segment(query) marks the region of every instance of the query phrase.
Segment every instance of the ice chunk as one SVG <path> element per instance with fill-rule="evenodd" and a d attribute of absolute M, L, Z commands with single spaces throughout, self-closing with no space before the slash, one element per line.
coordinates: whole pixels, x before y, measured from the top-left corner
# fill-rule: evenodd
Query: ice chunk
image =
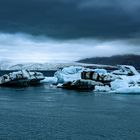
<path fill-rule="evenodd" d="M 122 80 L 118 79 L 112 82 L 111 83 L 111 87 L 112 91 L 110 92 L 121 93 L 140 93 L 140 87 L 138 83 L 139 77 L 139 75 L 135 76 L 131 76 L 133 77 L 126 76 L 122 76 Z"/>
<path fill-rule="evenodd" d="M 66 67 L 62 69 L 62 73 L 67 75 L 70 74 L 75 74 L 83 70 L 85 68 L 81 67 L 71 66 L 70 67 Z"/>
<path fill-rule="evenodd" d="M 107 86 L 95 86 L 95 90 L 93 91 L 98 92 L 108 92 L 112 89 L 110 87 L 106 85 Z"/>
<path fill-rule="evenodd" d="M 81 78 L 81 72 L 85 69 L 82 67 L 71 66 L 69 67 L 63 68 L 62 70 L 58 70 L 54 75 L 54 77 L 58 78 L 57 79 L 57 83 L 65 83 L 71 81 L 77 80 Z"/>
<path fill-rule="evenodd" d="M 111 89 L 114 90 L 121 88 L 126 88 L 127 87 L 128 89 L 129 86 L 127 82 L 128 81 L 126 81 L 119 79 L 114 80 L 116 81 L 111 82 Z"/>
<path fill-rule="evenodd" d="M 63 88 L 63 84 L 60 84 L 60 82 L 57 86 L 57 88 Z"/>
<path fill-rule="evenodd" d="M 116 70 L 112 72 L 112 74 L 121 75 L 129 75 L 127 76 L 138 75 L 139 74 L 137 70 L 132 66 L 126 65 L 118 65 L 118 69 L 120 70 Z"/>
<path fill-rule="evenodd" d="M 39 83 L 47 83 L 56 84 L 57 82 L 57 78 L 55 77 L 44 77 L 46 78 Z"/>

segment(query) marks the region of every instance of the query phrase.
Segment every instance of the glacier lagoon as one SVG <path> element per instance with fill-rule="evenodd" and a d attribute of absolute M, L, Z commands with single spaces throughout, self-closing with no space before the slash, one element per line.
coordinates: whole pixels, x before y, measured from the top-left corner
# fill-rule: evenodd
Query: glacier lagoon
<path fill-rule="evenodd" d="M 130 140 L 135 139 L 139 139 L 140 135 L 140 118 L 139 120 L 140 112 L 140 94 L 124 94 L 104 93 L 84 92 L 74 91 L 70 90 L 58 89 L 54 86 L 51 86 L 45 83 L 36 87 L 16 88 L 8 88 L 4 87 L 0 88 L 0 139 L 11 139 L 15 140 L 24 139 L 31 139 L 35 140 L 42 139 L 49 139 L 54 140 L 58 139 L 65 140 L 78 139 L 83 140 L 87 139 L 91 140 L 96 139 L 126 139 Z"/>
<path fill-rule="evenodd" d="M 78 139 L 83 140 L 87 139 L 91 140 L 96 139 L 102 140 L 107 139 L 139 139 L 140 135 L 139 131 L 140 131 L 139 119 L 140 113 L 139 107 L 140 105 L 140 94 L 135 94 L 138 92 L 133 92 L 119 94 L 104 92 L 85 91 L 83 92 L 79 91 L 69 90 L 60 89 L 54 86 L 49 83 L 45 82 L 35 87 L 15 88 L 0 87 L 0 139 L 8 139 L 12 140 L 27 139 L 31 139 L 35 140 L 42 139 L 49 139 L 54 140 L 58 139 L 65 140 Z M 49 72 L 44 72 L 45 76 L 53 76 L 54 71 Z M 8 72 L 1 71 L 1 74 Z M 52 80 L 50 78 L 48 81 Z"/>

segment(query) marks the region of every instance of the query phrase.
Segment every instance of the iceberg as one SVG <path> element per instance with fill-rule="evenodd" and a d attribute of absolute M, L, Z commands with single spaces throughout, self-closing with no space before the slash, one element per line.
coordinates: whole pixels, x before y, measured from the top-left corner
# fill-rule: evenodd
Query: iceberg
<path fill-rule="evenodd" d="M 0 85 L 3 86 L 22 86 L 35 85 L 39 83 L 41 83 L 39 82 L 45 78 L 43 74 L 39 72 L 31 72 L 27 70 L 22 70 L 20 71 L 14 72 L 7 74 L 4 75 L 0 77 Z"/>
<path fill-rule="evenodd" d="M 128 82 L 124 80 L 116 79 L 115 81 L 111 82 L 111 89 L 114 90 L 118 90 L 116 89 L 127 87 L 128 89 L 129 85 Z"/>
<path fill-rule="evenodd" d="M 62 83 L 71 82 L 75 80 L 77 80 L 81 78 L 81 72 L 85 69 L 82 67 L 71 66 L 69 67 L 64 68 L 61 70 L 60 68 L 56 73 L 55 71 L 54 77 L 58 78 L 57 79 L 57 83 Z"/>
<path fill-rule="evenodd" d="M 60 87 L 68 89 L 88 89 L 88 86 L 90 90 L 91 89 L 96 92 L 100 92 L 119 93 L 130 93 L 134 92 L 136 93 L 140 93 L 140 75 L 137 71 L 133 66 L 123 65 L 119 65 L 118 68 L 119 69 L 112 72 L 107 72 L 107 70 L 103 69 L 91 69 L 83 67 L 79 67 L 73 66 L 67 67 L 57 71 L 54 76 L 57 80 L 57 84 L 61 84 L 62 85 L 57 87 Z"/>
<path fill-rule="evenodd" d="M 112 72 L 112 74 L 119 75 L 125 75 L 130 76 L 135 75 L 139 75 L 139 74 L 136 69 L 132 66 L 126 65 L 119 65 L 117 66 L 119 70 L 116 70 Z"/>
<path fill-rule="evenodd" d="M 129 76 L 120 76 L 121 78 L 121 80 L 117 79 L 115 81 L 111 82 L 111 89 L 112 91 L 110 92 L 121 93 L 140 93 L 140 73 L 139 75 Z"/>
<path fill-rule="evenodd" d="M 58 78 L 57 79 L 57 83 L 61 83 L 72 82 L 72 81 L 81 79 L 82 72 L 88 72 L 86 73 L 94 72 L 101 75 L 104 74 L 105 74 L 108 72 L 104 69 L 93 69 L 77 66 L 69 66 L 71 67 L 66 67 L 61 70 L 60 68 L 54 75 L 54 77 Z"/>

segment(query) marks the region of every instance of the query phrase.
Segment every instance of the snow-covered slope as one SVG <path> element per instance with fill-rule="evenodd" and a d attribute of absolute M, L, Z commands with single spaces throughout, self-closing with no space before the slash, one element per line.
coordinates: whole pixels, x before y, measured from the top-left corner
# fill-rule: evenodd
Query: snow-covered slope
<path fill-rule="evenodd" d="M 77 66 L 92 67 L 105 68 L 109 67 L 110 68 L 114 68 L 114 67 L 106 65 L 88 64 L 78 63 L 74 62 L 68 63 L 14 63 L 6 61 L 0 61 L 0 70 L 21 70 L 25 69 L 32 70 L 58 70 L 58 69 L 70 66 Z"/>

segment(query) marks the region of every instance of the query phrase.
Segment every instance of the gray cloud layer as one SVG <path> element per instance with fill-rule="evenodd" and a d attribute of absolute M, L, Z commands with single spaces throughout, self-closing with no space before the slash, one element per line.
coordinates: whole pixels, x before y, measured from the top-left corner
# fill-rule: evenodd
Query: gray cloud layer
<path fill-rule="evenodd" d="M 140 15 L 139 17 L 140 9 L 140 0 L 0 0 L 0 60 L 5 59 L 10 59 L 14 61 L 33 61 L 37 62 L 58 61 L 74 61 L 83 58 L 97 56 L 109 56 L 119 54 L 124 54 L 129 53 L 140 54 Z"/>
<path fill-rule="evenodd" d="M 135 38 L 139 38 L 140 32 L 140 20 L 139 16 L 140 10 L 140 0 L 0 0 L 0 31 L 7 32 L 24 32 L 36 35 L 46 35 L 55 38 L 69 39 L 84 38 L 97 38 L 108 39 Z"/>
<path fill-rule="evenodd" d="M 87 39 L 67 40 L 56 40 L 45 37 L 35 37 L 30 35 L 24 34 L 10 34 L 0 33 L 0 60 L 9 60 L 19 62 L 62 62 L 75 61 L 84 58 L 96 56 L 109 56 L 119 54 L 132 53 L 136 54 L 140 54 L 140 47 L 137 47 L 137 46 L 130 43 L 126 40 L 105 41 L 101 41 L 93 39 Z"/>

